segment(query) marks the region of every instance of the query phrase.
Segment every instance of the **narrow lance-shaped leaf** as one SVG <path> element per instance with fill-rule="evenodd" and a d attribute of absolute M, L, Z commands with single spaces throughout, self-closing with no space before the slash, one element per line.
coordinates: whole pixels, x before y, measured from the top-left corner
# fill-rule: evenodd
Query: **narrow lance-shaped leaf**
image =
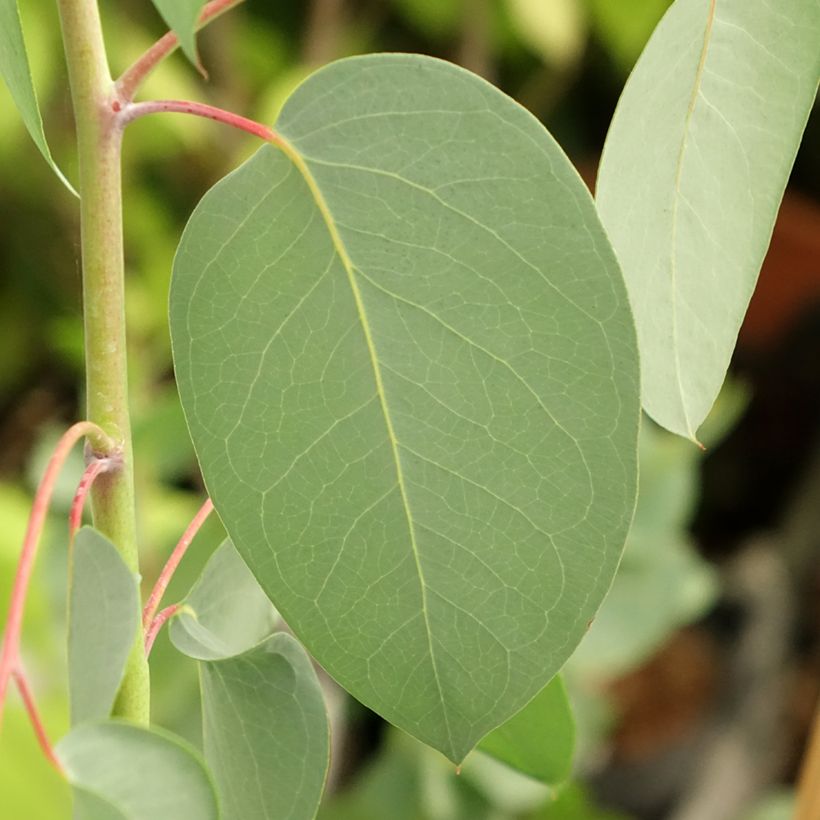
<path fill-rule="evenodd" d="M 813 0 L 677 0 L 658 26 L 628 82 L 612 122 L 601 163 L 597 190 L 598 208 L 623 268 L 637 324 L 642 370 L 643 406 L 665 428 L 694 440 L 722 385 L 740 326 L 766 252 L 782 195 L 816 93 L 820 68 L 820 4 Z"/>
<path fill-rule="evenodd" d="M 177 35 L 181 49 L 188 58 L 195 66 L 200 67 L 200 63 L 196 43 L 196 34 L 198 19 L 204 4 L 204 0 L 151 0 L 167 24 Z"/>
<path fill-rule="evenodd" d="M 188 596 L 181 614 L 171 622 L 171 639 L 179 650 L 200 661 L 205 756 L 217 782 L 224 820 L 313 820 L 320 801 L 328 766 L 329 745 L 327 716 L 322 691 L 312 664 L 301 645 L 287 633 L 270 634 L 277 614 L 229 540 L 210 559 L 201 577 Z"/>
<path fill-rule="evenodd" d="M 575 743 L 575 725 L 564 682 L 560 676 L 556 676 L 528 705 L 482 740 L 478 748 L 521 772 L 550 785 L 558 785 L 567 780 L 570 774 Z"/>
<path fill-rule="evenodd" d="M 30 135 L 48 163 L 60 179 L 72 193 L 76 193 L 53 160 L 45 135 L 41 116 L 31 76 L 17 0 L 0 0 L 0 75 L 6 84 Z"/>
<path fill-rule="evenodd" d="M 177 820 L 184 817 L 199 820 L 216 820 L 219 816 L 214 788 L 203 762 L 196 751 L 186 743 L 167 732 L 147 729 L 116 721 L 93 724 L 84 724 L 74 729 L 57 744 L 56 752 L 75 794 L 75 819 L 80 820 Z"/>
<path fill-rule="evenodd" d="M 115 546 L 101 534 L 89 527 L 84 527 L 77 533 L 72 552 L 68 618 L 68 660 L 71 721 L 73 725 L 86 721 L 99 720 L 109 716 L 122 678 L 128 656 L 139 626 L 139 599 L 136 579 L 122 560 Z"/>
<path fill-rule="evenodd" d="M 278 122 L 279 147 L 266 146 L 207 195 L 191 219 L 176 257 L 171 296 L 171 324 L 179 389 L 209 492 L 235 545 L 290 626 L 325 669 L 366 705 L 458 762 L 488 732 L 524 706 L 554 675 L 580 639 L 615 571 L 634 504 L 638 392 L 634 329 L 620 273 L 587 191 L 556 143 L 530 114 L 484 81 L 450 64 L 418 56 L 379 55 L 340 61 L 314 74 L 291 96 Z"/>

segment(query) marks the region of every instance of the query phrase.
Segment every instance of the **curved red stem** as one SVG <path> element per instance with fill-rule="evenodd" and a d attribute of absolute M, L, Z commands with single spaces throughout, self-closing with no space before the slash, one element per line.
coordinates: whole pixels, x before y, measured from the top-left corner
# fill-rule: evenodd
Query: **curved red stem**
<path fill-rule="evenodd" d="M 45 756 L 60 774 L 66 776 L 63 767 L 55 753 L 39 714 L 34 697 L 22 667 L 18 664 L 11 672 L 17 686 L 41 748 Z"/>
<path fill-rule="evenodd" d="M 146 638 L 152 627 L 157 610 L 162 597 L 173 575 L 194 537 L 212 511 L 213 505 L 209 497 L 205 502 L 195 516 L 185 531 L 162 570 L 152 590 L 143 610 L 143 626 L 146 633 Z"/>
<path fill-rule="evenodd" d="M 127 102 L 131 100 L 141 84 L 160 62 L 177 48 L 179 44 L 176 34 L 169 31 L 155 43 L 128 68 L 117 81 L 116 86 L 117 92 L 121 101 Z M 202 9 L 197 28 L 201 28 L 221 14 L 239 4 L 243 0 L 212 0 Z"/>
<path fill-rule="evenodd" d="M 98 442 L 107 442 L 110 447 L 109 454 L 113 455 L 115 451 L 114 445 L 96 424 L 86 421 L 76 423 L 63 434 L 55 448 L 36 493 L 26 532 L 14 581 L 8 615 L 4 630 L 4 638 L 0 663 L 0 721 L 1 723 L 8 683 L 18 664 L 20 637 L 24 608 L 39 541 L 55 484 L 60 471 L 73 446 L 84 437 L 92 438 Z"/>
<path fill-rule="evenodd" d="M 123 126 L 145 115 L 156 113 L 182 113 L 214 120 L 246 132 L 272 143 L 279 143 L 281 139 L 274 130 L 269 127 L 250 119 L 208 104 L 190 101 L 178 100 L 158 100 L 125 104 L 120 110 L 120 122 Z"/>

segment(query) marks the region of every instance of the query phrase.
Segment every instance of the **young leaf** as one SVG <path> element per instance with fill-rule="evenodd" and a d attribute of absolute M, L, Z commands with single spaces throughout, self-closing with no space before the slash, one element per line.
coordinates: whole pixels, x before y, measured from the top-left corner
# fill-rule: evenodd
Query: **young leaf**
<path fill-rule="evenodd" d="M 183 609 L 171 622 L 169 630 L 172 643 L 182 653 L 199 660 L 220 659 L 236 655 L 255 646 L 273 632 L 278 616 L 269 600 L 230 541 L 226 540 L 212 555 L 198 580 L 185 600 Z"/>
<path fill-rule="evenodd" d="M 0 0 L 0 75 L 6 84 L 29 133 L 45 159 L 66 187 L 76 195 L 75 190 L 60 171 L 52 157 L 47 142 L 32 80 L 24 40 L 21 20 L 17 0 Z"/>
<path fill-rule="evenodd" d="M 72 553 L 68 613 L 68 658 L 71 725 L 107 718 L 111 711 L 122 677 L 130 650 L 139 626 L 139 599 L 136 579 L 124 563 L 115 546 L 100 533 L 89 527 L 84 527 L 77 533 Z"/>
<path fill-rule="evenodd" d="M 196 33 L 198 20 L 205 0 L 151 0 L 167 24 L 177 35 L 181 49 L 194 66 L 200 67 L 200 63 L 196 43 Z"/>
<path fill-rule="evenodd" d="M 147 729 L 116 721 L 81 725 L 72 730 L 57 746 L 56 751 L 75 793 L 79 820 L 173 820 L 192 818 L 199 820 L 215 820 L 219 816 L 214 788 L 203 762 L 193 748 L 169 733 Z"/>
<path fill-rule="evenodd" d="M 249 652 L 219 661 L 202 662 L 200 670 L 202 691 L 205 755 L 217 783 L 224 820 L 311 820 L 315 817 L 321 797 L 328 766 L 329 750 L 328 722 L 322 691 L 311 661 L 299 643 L 286 633 L 277 633 Z"/>
<path fill-rule="evenodd" d="M 492 86 L 460 68 L 423 56 L 379 55 L 340 61 L 314 74 L 291 96 L 279 120 L 279 147 L 266 146 L 207 195 L 193 215 L 177 253 L 171 293 L 171 324 L 179 389 L 209 492 L 238 550 L 287 621 L 323 666 L 358 699 L 413 735 L 460 762 L 478 740 L 524 706 L 554 675 L 580 639 L 615 571 L 634 504 L 638 392 L 634 330 L 618 266 L 584 186 L 555 142 L 532 116 Z"/>
<path fill-rule="evenodd" d="M 556 676 L 527 706 L 483 739 L 477 748 L 521 772 L 550 785 L 557 785 L 567 780 L 570 774 L 575 741 L 575 726 L 564 683 L 560 676 Z"/>
<path fill-rule="evenodd" d="M 310 659 L 297 641 L 285 633 L 271 634 L 278 615 L 229 540 L 213 554 L 187 599 L 183 611 L 171 622 L 171 640 L 181 652 L 202 661 L 200 668 L 206 758 L 218 785 L 224 820 L 248 820 L 274 818 L 309 820 L 314 817 L 321 797 L 328 764 L 328 725 L 322 692 Z"/>
<path fill-rule="evenodd" d="M 644 408 L 659 424 L 674 432 L 694 439 L 722 384 L 741 323 L 767 249 L 782 194 L 815 96 L 820 70 L 820 3 L 804 0 L 677 0 L 658 26 L 628 82 L 611 125 L 600 167 L 597 194 L 599 211 L 623 267 L 637 323 L 641 359 Z"/>

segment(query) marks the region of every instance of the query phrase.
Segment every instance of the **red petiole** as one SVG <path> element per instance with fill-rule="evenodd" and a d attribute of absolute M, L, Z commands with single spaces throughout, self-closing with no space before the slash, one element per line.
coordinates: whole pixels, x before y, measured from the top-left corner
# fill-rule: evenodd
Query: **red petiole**
<path fill-rule="evenodd" d="M 155 43 L 128 68 L 116 82 L 116 89 L 119 100 L 127 102 L 131 100 L 142 83 L 161 61 L 176 49 L 180 43 L 175 33 L 169 31 Z M 205 5 L 199 18 L 199 29 L 226 11 L 239 4 L 243 0 L 213 0 Z"/>
<path fill-rule="evenodd" d="M 96 424 L 85 421 L 75 424 L 66 431 L 57 444 L 36 493 L 25 536 L 12 590 L 8 616 L 4 630 L 2 653 L 0 657 L 0 723 L 2 716 L 8 683 L 19 664 L 19 649 L 23 615 L 28 588 L 44 523 L 58 475 L 73 447 L 84 437 L 88 437 L 98 446 L 103 445 L 109 458 L 116 458 L 118 454 L 117 447 Z"/>
<path fill-rule="evenodd" d="M 154 586 L 143 610 L 143 625 L 146 635 L 146 644 L 154 623 L 156 613 L 163 595 L 175 571 L 196 534 L 212 511 L 213 505 L 209 497 L 202 506 L 185 531 L 162 570 L 159 577 Z M 170 613 L 167 617 L 174 613 Z"/>
<path fill-rule="evenodd" d="M 11 674 L 17 686 L 41 748 L 46 757 L 59 773 L 64 775 L 64 770 L 55 753 L 39 714 L 31 689 L 22 667 L 18 664 L 13 670 Z"/>
<path fill-rule="evenodd" d="M 244 131 L 272 143 L 280 143 L 281 139 L 277 133 L 269 127 L 250 119 L 208 104 L 189 101 L 173 100 L 158 100 L 133 103 L 127 103 L 120 107 L 120 103 L 114 102 L 115 110 L 120 112 L 120 121 L 123 126 L 145 115 L 156 113 L 182 113 L 210 119 Z"/>

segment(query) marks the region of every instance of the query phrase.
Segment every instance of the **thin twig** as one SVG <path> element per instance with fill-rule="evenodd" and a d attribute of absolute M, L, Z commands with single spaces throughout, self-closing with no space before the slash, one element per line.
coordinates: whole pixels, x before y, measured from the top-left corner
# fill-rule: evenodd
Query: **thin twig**
<path fill-rule="evenodd" d="M 13 670 L 12 674 L 19 691 L 41 749 L 48 760 L 61 775 L 66 776 L 63 767 L 55 753 L 39 714 L 33 694 L 22 667 L 18 664 Z"/>
<path fill-rule="evenodd" d="M 178 38 L 175 33 L 169 31 L 140 56 L 121 76 L 116 83 L 117 94 L 120 100 L 126 102 L 131 101 L 142 83 L 158 64 L 176 49 L 179 44 Z M 212 0 L 203 9 L 198 22 L 199 30 L 217 17 L 239 4 L 243 0 Z"/>
<path fill-rule="evenodd" d="M 20 636 L 27 592 L 40 538 L 54 488 L 59 473 L 74 445 L 84 437 L 93 438 L 98 444 L 106 443 L 109 456 L 116 453 L 115 445 L 97 425 L 87 421 L 75 423 L 64 433 L 55 448 L 36 493 L 26 532 L 14 581 L 0 660 L 0 719 L 1 723 L 7 687 L 18 661 Z"/>
<path fill-rule="evenodd" d="M 158 100 L 149 102 L 128 103 L 120 108 L 120 122 L 123 126 L 145 115 L 157 113 L 182 113 L 202 117 L 223 123 L 261 138 L 266 141 L 274 143 L 280 142 L 281 138 L 269 127 L 247 118 L 211 105 L 191 101 L 171 100 Z"/>
<path fill-rule="evenodd" d="M 145 634 L 145 653 L 147 658 L 149 656 L 155 640 L 163 625 L 181 609 L 185 606 L 181 603 L 176 603 L 161 610 L 153 619 Z"/>
<path fill-rule="evenodd" d="M 143 626 L 147 637 L 152 627 L 153 621 L 163 595 L 173 575 L 194 537 L 212 511 L 213 505 L 209 497 L 202 506 L 185 531 L 162 570 L 153 588 L 143 611 Z"/>

